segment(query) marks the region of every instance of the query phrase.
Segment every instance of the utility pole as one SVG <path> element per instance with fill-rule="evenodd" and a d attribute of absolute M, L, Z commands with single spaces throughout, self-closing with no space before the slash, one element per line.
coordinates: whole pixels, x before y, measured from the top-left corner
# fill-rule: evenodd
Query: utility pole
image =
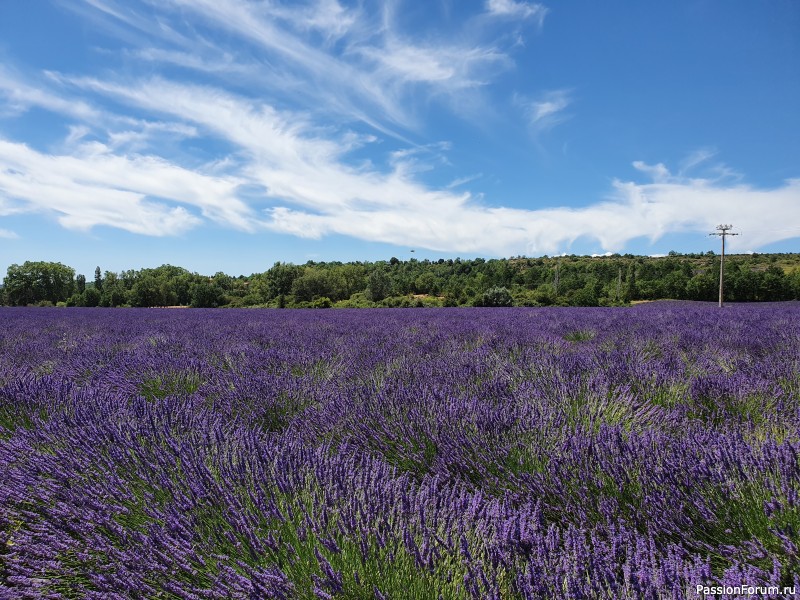
<path fill-rule="evenodd" d="M 731 236 L 740 235 L 737 233 L 732 233 L 729 231 L 733 226 L 729 224 L 722 224 L 717 226 L 717 232 L 708 234 L 711 236 L 720 236 L 722 241 L 722 248 L 720 264 L 719 298 L 719 308 L 723 307 L 723 280 L 725 249 L 725 240 L 726 236 Z"/>

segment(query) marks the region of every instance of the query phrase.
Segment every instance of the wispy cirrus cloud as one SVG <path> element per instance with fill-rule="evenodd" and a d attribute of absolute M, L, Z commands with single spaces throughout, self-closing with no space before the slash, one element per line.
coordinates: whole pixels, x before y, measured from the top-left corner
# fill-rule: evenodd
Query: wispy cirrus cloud
<path fill-rule="evenodd" d="M 567 89 L 549 90 L 533 98 L 527 98 L 519 95 L 515 96 L 514 101 L 522 110 L 532 131 L 538 134 L 549 130 L 569 119 L 570 115 L 565 111 L 572 104 L 572 91 Z"/>
<path fill-rule="evenodd" d="M 382 121 L 392 124 L 408 125 L 412 122 L 407 111 L 370 72 L 343 58 L 339 54 L 311 42 L 297 30 L 285 26 L 286 22 L 297 24 L 303 21 L 298 12 L 285 9 L 273 11 L 272 6 L 237 0 L 214 1 L 210 0 L 171 0 L 165 5 L 179 8 L 193 14 L 204 22 L 224 29 L 253 45 L 268 57 L 274 56 L 276 62 L 265 61 L 265 75 L 276 71 L 281 79 L 286 69 L 295 72 L 293 91 L 301 93 L 309 104 L 325 101 L 330 112 L 365 120 L 372 125 Z M 270 86 L 272 93 L 280 95 L 274 86 Z"/>
<path fill-rule="evenodd" d="M 169 64 L 200 72 L 210 73 L 224 77 L 228 77 L 249 74 L 255 75 L 259 67 L 255 65 L 239 62 L 231 53 L 210 48 L 206 53 L 151 47 L 136 50 L 128 53 L 137 59 L 154 63 Z"/>
<path fill-rule="evenodd" d="M 64 118 L 63 136 L 45 150 L 0 137 L 0 215 L 28 210 L 56 215 L 62 226 L 82 230 L 104 225 L 143 235 L 181 235 L 208 222 L 247 232 L 273 231 L 311 239 L 333 234 L 442 251 L 501 255 L 554 253 L 567 250 L 578 238 L 591 239 L 604 251 L 619 251 L 631 240 L 645 235 L 653 239 L 672 231 L 707 231 L 722 220 L 749 224 L 748 248 L 797 235 L 776 232 L 787 220 L 800 222 L 800 184 L 796 179 L 766 190 L 723 175 L 725 166 L 720 163 L 691 178 L 687 174 L 709 166 L 713 153 L 702 149 L 687 157 L 675 175 L 664 164 L 633 163 L 646 182 L 615 180 L 606 198 L 586 198 L 582 208 L 563 208 L 558 198 L 536 198 L 537 210 L 491 204 L 465 187 L 474 177 L 456 178 L 440 188 L 427 183 L 418 157 L 427 151 L 425 168 L 445 164 L 450 147 L 440 140 L 402 141 L 416 134 L 416 95 L 452 110 L 454 101 L 481 89 L 513 66 L 512 52 L 483 31 L 440 38 L 422 36 L 401 27 L 391 10 L 369 12 L 367 2 L 351 9 L 334 0 L 304 3 L 248 2 L 241 0 L 151 0 L 156 28 L 134 6 L 110 0 L 87 0 L 82 9 L 129 32 L 128 45 L 120 53 L 125 67 L 115 72 L 54 74 L 23 77 L 0 67 L 0 93 L 19 113 L 36 106 Z M 545 133 L 569 117 L 572 90 L 560 89 L 515 98 L 534 134 Z M 541 5 L 507 0 L 491 0 L 484 5 L 483 20 L 526 19 L 541 22 L 547 12 Z M 358 152 L 371 148 L 369 161 Z"/>
<path fill-rule="evenodd" d="M 98 132 L 107 137 L 110 147 L 129 146 L 133 145 L 145 149 L 160 134 L 194 137 L 197 131 L 181 123 L 152 121 L 116 114 L 98 106 L 97 98 L 85 99 L 74 90 L 69 90 L 64 84 L 69 82 L 66 77 L 48 71 L 38 78 L 25 77 L 0 65 L 0 98 L 5 101 L 6 110 L 16 115 L 22 114 L 34 108 L 42 109 L 72 120 L 73 124 L 65 125 L 69 132 L 66 139 L 67 145 Z"/>
<path fill-rule="evenodd" d="M 111 0 L 90 0 L 100 15 L 145 36 L 136 52 L 142 58 L 206 72 L 229 80 L 246 69 L 250 80 L 274 99 L 280 100 L 283 94 L 291 94 L 294 102 L 302 98 L 310 109 L 325 104 L 328 115 L 337 114 L 342 118 L 360 120 L 384 132 L 415 126 L 414 105 L 419 86 L 453 106 L 464 105 L 464 98 L 454 103 L 451 96 L 485 85 L 514 64 L 510 52 L 481 29 L 451 36 L 416 36 L 400 30 L 396 16 L 388 4 L 381 10 L 367 10 L 365 6 L 344 7 L 336 0 L 316 0 L 306 3 L 258 3 L 245 0 L 169 0 L 150 4 L 156 11 L 158 28 L 134 9 Z M 260 60 L 232 60 L 237 52 L 203 34 L 204 28 L 222 29 L 251 46 Z M 170 24 L 170 19 L 191 15 L 194 27 L 191 38 Z"/>
<path fill-rule="evenodd" d="M 0 142 L 0 162 L 12 166 L 0 174 L 0 190 L 38 210 L 56 211 L 66 227 L 85 228 L 100 224 L 151 235 L 167 235 L 186 231 L 209 219 L 246 230 L 268 230 L 308 238 L 339 234 L 365 240 L 417 246 L 435 250 L 486 253 L 495 255 L 549 253 L 565 250 L 579 238 L 593 239 L 605 251 L 620 251 L 629 240 L 646 235 L 655 239 L 670 231 L 710 231 L 719 219 L 748 224 L 748 248 L 795 235 L 776 231 L 788 220 L 800 220 L 800 181 L 792 180 L 775 189 L 760 189 L 739 183 L 724 183 L 713 177 L 674 176 L 665 165 L 633 164 L 652 181 L 648 183 L 615 181 L 609 198 L 577 210 L 557 207 L 532 210 L 487 206 L 469 192 L 454 193 L 453 188 L 432 189 L 417 179 L 418 171 L 406 165 L 416 152 L 392 152 L 386 169 L 371 165 L 354 166 L 347 160 L 349 151 L 373 140 L 345 134 L 335 138 L 300 116 L 208 86 L 193 86 L 155 79 L 122 86 L 86 79 L 73 83 L 172 119 L 180 118 L 188 129 L 227 141 L 240 157 L 222 166 L 222 174 L 199 174 L 155 157 L 114 155 L 104 144 L 79 142 L 71 156 L 49 156 L 15 143 Z M 260 210 L 238 198 L 237 190 L 245 186 L 264 189 Z"/>
<path fill-rule="evenodd" d="M 446 91 L 454 91 L 486 84 L 491 67 L 504 67 L 508 61 L 508 56 L 491 47 L 427 46 L 416 45 L 392 39 L 383 48 L 369 48 L 357 50 L 378 67 L 377 72 L 388 81 L 393 81 L 402 85 L 425 83 Z"/>
<path fill-rule="evenodd" d="M 340 39 L 357 26 L 362 15 L 361 10 L 344 7 L 336 0 L 315 0 L 311 4 L 283 9 L 273 6 L 273 11 L 282 18 L 293 25 L 295 29 L 315 31 L 320 33 L 324 38 L 326 44 L 330 44 Z"/>
<path fill-rule="evenodd" d="M 674 176 L 665 165 L 633 164 L 652 181 L 648 183 L 615 181 L 609 198 L 575 209 L 554 207 L 534 210 L 487 206 L 469 192 L 429 188 L 418 179 L 418 170 L 407 166 L 417 151 L 391 152 L 385 169 L 371 164 L 355 166 L 347 159 L 350 151 L 371 140 L 341 133 L 337 139 L 301 116 L 208 86 L 187 85 L 155 79 L 122 86 L 85 78 L 73 83 L 171 119 L 180 119 L 203 135 L 218 137 L 237 149 L 239 158 L 225 166 L 223 176 L 202 176 L 154 159 L 109 157 L 107 148 L 82 147 L 81 156 L 55 159 L 45 165 L 43 157 L 6 145 L 4 159 L 21 155 L 32 157 L 0 180 L 0 188 L 10 189 L 10 180 L 24 178 L 35 172 L 52 174 L 38 187 L 15 194 L 27 198 L 49 198 L 49 209 L 62 212 L 65 225 L 77 226 L 79 214 L 85 214 L 81 224 L 101 223 L 147 233 L 181 231 L 199 224 L 200 215 L 243 228 L 252 227 L 311 239 L 336 234 L 362 239 L 448 251 L 489 253 L 495 255 L 563 251 L 579 238 L 594 239 L 603 251 L 617 251 L 635 237 L 650 236 L 653 240 L 670 231 L 709 231 L 720 219 L 749 224 L 748 248 L 775 240 L 785 219 L 800 219 L 800 182 L 794 180 L 770 191 L 707 177 Z M 62 201 L 50 177 L 58 176 L 61 189 L 74 190 L 65 172 L 80 174 L 80 179 L 89 179 L 95 197 L 104 186 L 122 197 L 115 205 L 125 207 L 124 217 L 100 211 L 98 206 L 75 205 L 73 195 Z M 259 210 L 236 198 L 237 185 L 265 189 Z M 148 197 L 171 199 L 178 207 L 146 201 Z M 91 172 L 107 173 L 102 179 L 91 179 Z M 92 197 L 87 189 L 79 188 L 79 197 Z M 201 209 L 191 214 L 184 207 Z"/>
<path fill-rule="evenodd" d="M 541 27 L 548 10 L 543 4 L 512 0 L 486 0 L 485 6 L 487 11 L 490 15 L 502 17 L 508 17 L 520 19 L 530 19 L 535 20 Z"/>
<path fill-rule="evenodd" d="M 681 161 L 679 174 L 683 174 L 708 161 L 714 157 L 717 153 L 716 149 L 705 147 L 707 148 L 700 148 L 693 151 L 685 158 Z"/>
<path fill-rule="evenodd" d="M 5 66 L 0 63 L 0 96 L 3 100 L 3 106 L 0 110 L 0 116 L 10 117 L 19 115 L 34 107 L 40 108 L 83 121 L 92 121 L 102 117 L 102 112 L 85 100 L 64 94 L 62 90 L 57 91 L 53 90 L 48 82 L 47 72 L 35 81 L 28 77 L 24 77 L 17 72 Z"/>

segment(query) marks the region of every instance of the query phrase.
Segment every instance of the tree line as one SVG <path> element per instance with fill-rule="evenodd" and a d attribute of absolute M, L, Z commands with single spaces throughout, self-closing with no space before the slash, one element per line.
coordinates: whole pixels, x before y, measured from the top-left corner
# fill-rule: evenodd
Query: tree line
<path fill-rule="evenodd" d="M 717 300 L 720 260 L 712 251 L 704 254 L 681 254 L 672 252 L 666 257 L 644 257 L 627 254 L 598 257 L 576 256 L 494 259 L 391 260 L 371 262 L 308 262 L 303 265 L 279 262 L 261 273 L 236 277 L 220 272 L 208 277 L 171 264 L 117 273 L 96 268 L 93 280 L 58 262 L 29 262 L 9 266 L 0 294 L 1 304 L 16 306 L 156 307 L 160 306 L 314 308 L 347 307 L 506 306 L 604 306 L 625 305 L 635 301 L 663 299 L 711 301 Z M 750 254 L 725 257 L 725 299 L 732 302 L 800 300 L 800 254 Z"/>

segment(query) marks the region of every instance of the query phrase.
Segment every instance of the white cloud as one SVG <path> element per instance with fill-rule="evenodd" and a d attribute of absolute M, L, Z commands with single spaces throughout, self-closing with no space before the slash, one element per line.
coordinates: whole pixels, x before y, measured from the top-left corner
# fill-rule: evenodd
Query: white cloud
<path fill-rule="evenodd" d="M 446 57 L 420 47 L 394 44 L 390 49 L 382 49 L 372 48 L 363 51 L 363 53 L 383 65 L 385 69 L 406 81 L 419 82 L 433 82 L 447 80 L 453 78 L 456 73 L 454 65 L 445 59 Z"/>
<path fill-rule="evenodd" d="M 511 0 L 487 0 L 485 5 L 488 13 L 495 16 L 520 18 L 523 19 L 534 18 L 540 26 L 548 11 L 546 7 L 540 4 Z"/>
<path fill-rule="evenodd" d="M 90 128 L 84 125 L 71 125 L 68 127 L 69 133 L 65 141 L 68 146 L 72 146 L 84 138 L 91 133 Z"/>
<path fill-rule="evenodd" d="M 564 89 L 546 91 L 534 99 L 529 99 L 518 95 L 514 99 L 516 104 L 522 107 L 529 124 L 535 133 L 540 133 L 546 131 L 567 120 L 569 116 L 565 111 L 572 102 L 570 90 Z"/>
<path fill-rule="evenodd" d="M 316 0 L 312 5 L 283 11 L 279 13 L 293 23 L 295 27 L 302 30 L 307 29 L 320 31 L 325 37 L 327 43 L 334 42 L 348 33 L 356 24 L 359 17 L 358 13 L 344 7 L 336 0 Z"/>
<path fill-rule="evenodd" d="M 167 49 L 163 48 L 150 47 L 140 49 L 130 54 L 135 57 L 147 61 L 167 63 L 197 71 L 226 75 L 252 72 L 255 67 L 238 63 L 232 54 L 218 49 L 210 48 L 209 53 L 213 53 L 214 57 L 206 57 L 202 53 Z"/>
<path fill-rule="evenodd" d="M 253 230 L 253 215 L 250 209 L 236 197 L 236 187 L 242 183 L 236 179 L 203 175 L 171 164 L 157 157 L 122 156 L 111 153 L 108 147 L 96 142 L 85 143 L 75 148 L 73 155 L 53 155 L 40 153 L 24 145 L 0 139 L 0 196 L 14 203 L 13 212 L 27 211 L 54 212 L 63 226 L 84 231 L 101 224 L 140 234 L 159 236 L 181 234 L 202 222 L 199 216 L 187 210 L 186 206 L 197 208 L 204 217 L 244 230 Z"/>
<path fill-rule="evenodd" d="M 657 182 L 666 182 L 673 177 L 667 168 L 662 162 L 655 165 L 649 165 L 641 161 L 635 161 L 631 164 L 638 170 L 646 174 Z"/>
<path fill-rule="evenodd" d="M 229 31 L 273 56 L 276 60 L 302 72 L 304 76 L 297 80 L 303 92 L 318 102 L 322 99 L 328 103 L 329 110 L 336 110 L 374 122 L 365 113 L 361 103 L 366 102 L 371 111 L 378 110 L 382 119 L 387 119 L 395 123 L 409 123 L 410 119 L 401 103 L 387 93 L 385 88 L 370 73 L 307 41 L 300 35 L 283 25 L 276 19 L 302 21 L 302 13 L 291 13 L 284 10 L 274 12 L 271 6 L 245 2 L 238 0 L 171 0 L 163 4 L 174 6 L 194 14 L 206 22 Z"/>
<path fill-rule="evenodd" d="M 679 173 L 682 175 L 703 163 L 708 161 L 716 155 L 717 151 L 711 148 L 700 148 L 690 153 L 680 164 L 680 169 Z"/>
<path fill-rule="evenodd" d="M 654 183 L 644 184 L 615 181 L 615 197 L 638 214 L 638 223 L 644 236 L 645 225 L 649 223 L 651 230 L 650 238 L 655 239 L 668 232 L 685 231 L 703 233 L 712 232 L 719 222 L 732 222 L 744 235 L 731 241 L 732 246 L 744 245 L 757 247 L 796 236 L 797 232 L 783 227 L 785 222 L 800 222 L 800 179 L 790 179 L 779 187 L 762 189 L 730 180 L 721 180 L 716 177 L 697 177 L 689 179 L 681 175 L 674 175 L 662 164 L 653 166 L 637 161 L 634 166 L 652 177 Z"/>
<path fill-rule="evenodd" d="M 568 247 L 578 238 L 594 239 L 605 252 L 621 251 L 630 240 L 644 236 L 655 240 L 670 232 L 695 232 L 703 238 L 721 219 L 743 224 L 748 247 L 759 246 L 798 235 L 796 231 L 779 231 L 783 219 L 800 221 L 800 181 L 794 179 L 775 189 L 763 190 L 747 186 L 720 186 L 709 180 L 663 183 L 616 182 L 611 199 L 578 209 L 558 208 L 531 210 L 481 206 L 468 194 L 457 195 L 425 190 L 410 180 L 394 180 L 390 177 L 380 181 L 383 197 L 391 201 L 365 206 L 358 202 L 344 202 L 334 210 L 316 205 L 313 211 L 279 207 L 271 213 L 271 227 L 277 231 L 312 237 L 335 233 L 371 240 L 451 252 L 469 252 L 502 255 L 554 253 Z M 370 197 L 365 187 L 363 196 Z M 731 243 L 734 250 L 739 241 Z"/>
<path fill-rule="evenodd" d="M 480 173 L 455 179 L 446 185 L 447 189 L 452 189 L 466 184 L 480 178 L 484 175 Z"/>
<path fill-rule="evenodd" d="M 66 117 L 69 132 L 58 149 L 45 152 L 0 137 L 0 215 L 28 211 L 55 213 L 63 226 L 81 230 L 103 225 L 145 235 L 176 235 L 210 221 L 248 232 L 268 230 L 309 238 L 338 234 L 360 239 L 451 252 L 509 255 L 564 252 L 578 238 L 594 239 L 604 252 L 620 251 L 633 238 L 685 231 L 704 236 L 723 220 L 742 227 L 741 241 L 750 249 L 798 235 L 782 224 L 800 222 L 800 181 L 792 180 L 768 190 L 741 183 L 724 165 L 713 165 L 711 176 L 688 178 L 685 174 L 709 163 L 714 151 L 701 149 L 688 157 L 674 176 L 664 164 L 633 163 L 648 183 L 615 181 L 608 199 L 585 198 L 584 208 L 559 208 L 559 198 L 536 198 L 539 210 L 487 205 L 461 186 L 475 177 L 461 178 L 440 190 L 422 182 L 420 152 L 429 164 L 445 162 L 448 146 L 409 145 L 384 149 L 382 162 L 375 151 L 370 161 L 353 158 L 360 147 L 380 147 L 380 138 L 350 129 L 356 119 L 384 132 L 394 125 L 411 126 L 414 90 L 426 89 L 427 97 L 463 97 L 511 65 L 509 56 L 490 42 L 453 38 L 438 40 L 399 34 L 388 9 L 381 27 L 369 28 L 371 17 L 344 8 L 335 0 L 318 0 L 316 4 L 282 5 L 226 0 L 152 0 L 160 18 L 151 37 L 161 45 L 130 52 L 125 57 L 174 65 L 200 72 L 219 82 L 240 67 L 249 74 L 261 68 L 249 91 L 238 93 L 209 84 L 189 84 L 163 78 L 52 76 L 45 82 L 32 82 L 0 68 L 0 94 L 21 111 L 35 105 Z M 205 39 L 194 42 L 167 25 L 169 10 L 221 28 L 259 50 L 259 59 L 245 59 Z M 516 100 L 534 133 L 543 132 L 566 120 L 572 91 L 563 89 Z M 165 140 L 175 145 L 190 138 L 221 150 L 213 164 L 196 167 L 165 151 Z M 539 5 L 509 0 L 491 0 L 484 5 L 491 16 L 542 20 L 547 10 Z M 143 35 L 150 35 L 141 16 L 110 0 L 91 0 L 92 6 Z M 136 119 L 113 113 L 121 102 L 142 115 Z M 303 16 L 313 7 L 321 7 L 317 20 L 303 22 Z M 306 98 L 305 105 L 289 104 L 281 93 Z"/>
<path fill-rule="evenodd" d="M 663 164 L 634 163 L 634 167 L 651 178 L 651 183 L 615 181 L 610 198 L 578 208 L 548 208 L 532 210 L 486 206 L 468 192 L 455 193 L 452 188 L 434 189 L 422 183 L 413 164 L 419 148 L 386 153 L 388 169 L 368 163 L 352 166 L 347 153 L 373 138 L 316 128 L 306 114 L 285 111 L 208 86 L 185 85 L 158 79 L 120 84 L 84 79 L 72 83 L 181 123 L 186 132 L 226 142 L 240 158 L 221 162 L 212 175 L 194 172 L 154 156 L 115 154 L 109 145 L 85 142 L 77 145 L 71 156 L 47 156 L 11 142 L 0 143 L 0 161 L 12 168 L 0 173 L 0 191 L 8 197 L 27 202 L 39 210 L 57 211 L 65 227 L 86 227 L 103 224 L 145 234 L 166 235 L 197 226 L 203 217 L 245 230 L 265 229 L 308 238 L 338 234 L 362 239 L 445 251 L 505 255 L 553 253 L 567 249 L 578 238 L 594 239 L 604 252 L 620 251 L 632 239 L 646 235 L 654 240 L 669 232 L 695 232 L 703 236 L 721 221 L 746 224 L 746 244 L 749 249 L 798 235 L 777 230 L 787 222 L 800 222 L 800 180 L 792 180 L 775 189 L 760 189 L 740 183 L 672 174 Z M 238 195 L 238 185 L 264 189 L 261 212 Z M 537 204 L 557 205 L 558 198 L 537 200 Z M 448 149 L 446 145 L 424 150 L 440 154 Z M 558 113 L 542 109 L 541 120 Z"/>
<path fill-rule="evenodd" d="M 462 35 L 424 37 L 420 35 L 399 32 L 388 4 L 380 14 L 363 7 L 345 8 L 336 0 L 314 0 L 309 3 L 259 3 L 240 0 L 166 0 L 151 3 L 159 23 L 152 36 L 159 45 L 144 44 L 133 53 L 146 60 L 164 62 L 230 79 L 238 72 L 248 74 L 248 80 L 275 99 L 290 94 L 293 104 L 303 100 L 308 108 L 325 107 L 328 116 L 335 114 L 362 121 L 385 133 L 393 133 L 393 127 L 414 127 L 414 105 L 418 86 L 424 85 L 431 94 L 452 107 L 469 106 L 465 94 L 493 80 L 513 64 L 511 57 L 481 31 Z M 248 44 L 257 49 L 260 62 L 241 62 L 241 46 L 234 51 L 195 33 L 193 40 L 164 24 L 171 13 L 231 33 L 239 44 Z M 109 0 L 90 0 L 105 17 L 111 16 L 140 33 L 147 33 L 144 17 Z M 525 17 L 541 11 L 534 5 L 520 4 Z"/>
<path fill-rule="evenodd" d="M 19 238 L 18 234 L 10 230 L 0 228 L 0 238 L 3 239 L 11 239 L 9 240 L 17 239 Z"/>
<path fill-rule="evenodd" d="M 439 91 L 454 92 L 483 85 L 501 69 L 507 68 L 509 61 L 508 56 L 494 48 L 488 47 L 432 45 L 425 46 L 402 41 L 398 39 L 391 39 L 382 47 L 368 47 L 355 50 L 379 66 L 376 74 L 389 83 L 395 85 L 405 85 L 419 83 L 429 84 Z"/>
<path fill-rule="evenodd" d="M 108 132 L 108 146 L 114 150 L 123 149 L 129 152 L 145 150 L 156 142 L 154 141 L 166 136 L 172 141 L 189 138 L 193 138 L 199 136 L 196 128 L 184 124 L 173 122 L 157 122 L 131 119 L 124 123 L 124 129 Z"/>
<path fill-rule="evenodd" d="M 91 121 L 101 118 L 101 113 L 85 101 L 60 95 L 49 89 L 43 84 L 37 85 L 26 80 L 21 76 L 0 64 L 0 98 L 4 98 L 5 107 L 0 110 L 0 117 L 4 113 L 22 113 L 33 107 L 37 107 L 85 121 Z"/>

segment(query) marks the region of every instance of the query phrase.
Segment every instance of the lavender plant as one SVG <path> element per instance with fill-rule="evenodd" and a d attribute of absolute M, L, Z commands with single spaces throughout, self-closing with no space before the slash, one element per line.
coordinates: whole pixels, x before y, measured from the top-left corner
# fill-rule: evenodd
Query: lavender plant
<path fill-rule="evenodd" d="M 783 586 L 800 586 L 800 322 L 798 305 L 731 305 L 722 312 L 704 304 L 659 304 L 622 309 L 456 309 L 393 311 L 102 310 L 0 309 L 0 580 L 0 598 L 455 598 L 694 598 L 697 586 L 747 585 L 779 588 L 764 597 L 783 597 Z"/>

